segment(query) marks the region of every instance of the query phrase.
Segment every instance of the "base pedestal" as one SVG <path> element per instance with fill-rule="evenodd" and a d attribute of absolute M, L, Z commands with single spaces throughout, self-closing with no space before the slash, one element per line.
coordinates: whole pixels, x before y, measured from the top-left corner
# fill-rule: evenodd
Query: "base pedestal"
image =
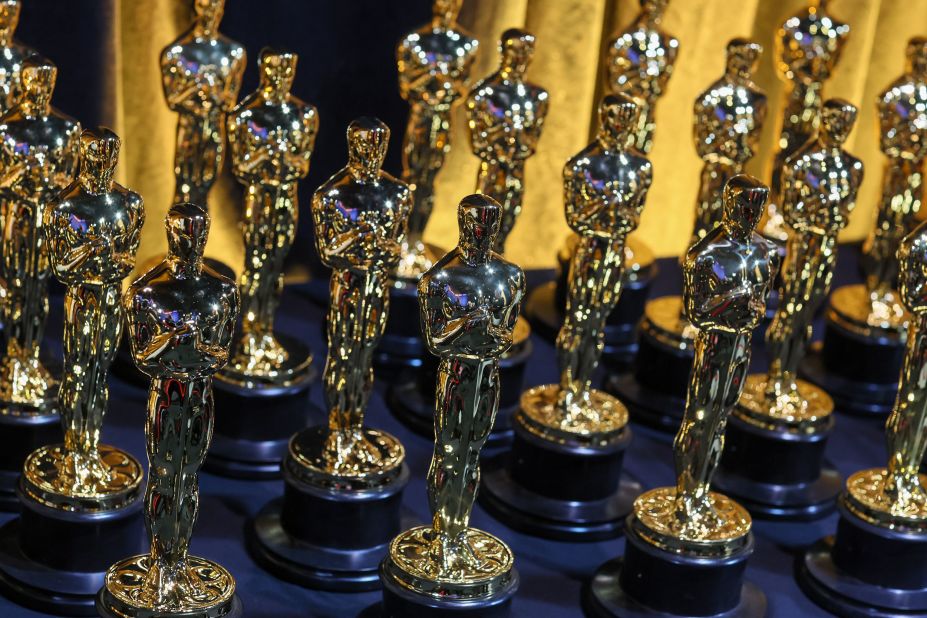
<path fill-rule="evenodd" d="M 95 597 L 103 584 L 106 571 L 116 561 L 140 551 L 144 542 L 144 529 L 142 517 L 142 498 L 114 511 L 92 513 L 63 511 L 49 507 L 22 496 L 23 509 L 21 516 L 0 527 L 0 591 L 8 598 L 34 610 L 61 615 L 95 616 Z"/>
<path fill-rule="evenodd" d="M 597 618 L 609 618 L 614 617 L 637 618 L 665 616 L 710 616 L 716 618 L 752 618 L 766 613 L 766 596 L 755 586 L 743 580 L 747 560 L 753 549 L 752 539 L 745 547 L 730 555 L 722 557 L 699 557 L 661 550 L 641 539 L 629 524 L 624 558 L 610 561 L 601 566 L 583 591 L 583 608 L 587 615 Z"/>
<path fill-rule="evenodd" d="M 615 395 L 627 406 L 633 421 L 665 433 L 671 436 L 677 432 L 684 416 L 689 377 L 694 359 L 694 334 L 690 335 L 685 322 L 681 320 L 682 298 L 677 296 L 668 296 L 655 299 L 647 303 L 644 317 L 639 328 L 639 346 L 632 373 L 611 375 L 605 382 L 605 390 Z"/>
<path fill-rule="evenodd" d="M 512 418 L 519 405 L 519 400 L 524 387 L 525 370 L 533 349 L 528 323 L 519 317 L 515 331 L 515 344 L 499 359 L 500 385 L 499 406 L 493 427 L 486 444 L 487 449 L 509 445 L 513 439 Z M 386 400 L 391 412 L 406 426 L 419 435 L 429 438 L 434 437 L 435 389 L 439 359 L 435 355 L 427 354 L 420 369 L 416 371 L 414 379 L 395 383 L 388 388 Z"/>
<path fill-rule="evenodd" d="M 624 454 L 631 440 L 631 429 L 625 426 L 614 439 L 597 444 L 579 440 L 559 442 L 544 439 L 530 432 L 516 416 L 514 424 L 514 439 L 511 451 L 489 459 L 484 467 L 478 501 L 493 517 L 515 530 L 549 539 L 569 541 L 595 541 L 617 537 L 621 534 L 623 523 L 641 489 L 638 483 L 622 477 L 622 466 Z"/>
<path fill-rule="evenodd" d="M 57 443 L 62 441 L 61 423 L 57 412 L 32 415 L 22 415 L 0 414 L 0 510 L 11 512 L 19 511 L 18 485 L 24 462 L 28 455 L 40 447 L 49 444 Z"/>
<path fill-rule="evenodd" d="M 424 358 L 428 354 L 421 334 L 420 313 L 416 282 L 398 282 L 389 288 L 390 306 L 385 329 L 374 355 L 374 365 L 389 369 L 416 368 L 421 366 Z"/>
<path fill-rule="evenodd" d="M 803 591 L 813 600 L 827 611 L 850 618 L 921 616 L 927 615 L 927 534 L 889 529 L 866 522 L 844 507 L 841 500 L 839 522 L 836 536 L 823 539 L 796 560 L 796 576 Z"/>
<path fill-rule="evenodd" d="M 760 427 L 739 417 L 736 410 L 729 419 L 725 436 L 725 446 L 721 464 L 713 480 L 713 488 L 742 504 L 754 517 L 787 520 L 810 520 L 825 516 L 835 509 L 835 499 L 843 487 L 843 481 L 838 472 L 824 462 L 824 451 L 827 440 L 835 425 L 832 415 L 824 425 L 809 433 L 777 428 Z"/>
<path fill-rule="evenodd" d="M 284 496 L 268 503 L 249 524 L 246 533 L 246 546 L 256 562 L 276 576 L 301 586 L 336 591 L 353 591 L 376 590 L 380 585 L 378 574 L 379 563 L 386 554 L 389 542 L 402 528 L 401 494 L 409 478 L 408 466 L 403 462 L 381 484 L 365 488 L 351 488 L 348 480 L 343 484 L 310 484 L 294 472 L 294 467 L 302 464 L 294 459 L 291 448 L 284 463 L 283 474 L 285 489 Z M 302 432 L 313 434 L 310 440 L 316 442 L 325 431 L 323 427 L 312 427 Z"/>
<path fill-rule="evenodd" d="M 207 472 L 235 478 L 267 480 L 280 477 L 282 462 L 292 435 L 311 424 L 310 419 L 314 408 L 309 401 L 311 384 L 316 376 L 316 371 L 311 367 L 289 386 L 259 386 L 250 387 L 228 381 L 219 373 L 213 381 L 213 392 L 217 413 L 213 438 L 204 467 Z M 308 347 L 292 338 L 278 335 L 279 339 L 290 353 L 300 357 L 309 357 Z"/>
<path fill-rule="evenodd" d="M 122 612 L 116 613 L 109 606 L 106 590 L 101 588 L 96 600 L 96 614 L 104 618 L 127 618 L 127 613 Z M 241 600 L 236 593 L 231 600 L 228 611 L 222 614 L 221 618 L 244 618 L 243 607 Z M 157 614 L 158 618 L 190 618 L 191 614 L 187 612 L 176 614 L 161 612 Z M 129 614 L 128 618 L 140 618 L 145 615 L 140 612 L 137 614 Z M 194 614 L 196 618 L 200 616 Z"/>

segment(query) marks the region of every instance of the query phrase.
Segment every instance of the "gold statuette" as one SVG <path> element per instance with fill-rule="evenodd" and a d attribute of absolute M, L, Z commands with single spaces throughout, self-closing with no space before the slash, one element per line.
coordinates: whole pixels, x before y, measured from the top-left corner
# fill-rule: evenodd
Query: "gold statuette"
<path fill-rule="evenodd" d="M 522 208 L 525 161 L 535 153 L 548 109 L 548 91 L 524 80 L 525 75 L 534 53 L 535 37 L 524 30 L 510 29 L 503 33 L 500 41 L 501 65 L 498 71 L 476 84 L 466 100 L 471 147 L 481 162 L 477 182 L 477 192 L 491 197 L 500 203 L 504 212 L 494 251 L 504 253 L 505 243 Z"/>
<path fill-rule="evenodd" d="M 189 555 L 188 550 L 198 508 L 198 472 L 210 445 L 214 422 L 211 376 L 227 362 L 239 306 L 239 295 L 235 283 L 204 266 L 202 257 L 209 229 L 209 216 L 204 208 L 191 204 L 177 204 L 170 209 L 166 219 L 169 252 L 164 260 L 135 281 L 122 297 L 132 355 L 138 368 L 151 377 L 145 430 L 150 471 L 145 499 L 145 520 L 151 539 L 150 553 L 125 559 L 109 568 L 98 605 L 112 616 L 125 617 L 224 616 L 240 606 L 235 593 L 235 582 L 227 570 L 212 561 Z"/>
<path fill-rule="evenodd" d="M 906 351 L 895 404 L 886 424 L 886 441 L 889 458 L 887 467 L 864 470 L 853 474 L 847 481 L 847 488 L 841 499 L 846 507 L 860 518 L 874 525 L 904 531 L 927 532 L 927 477 L 918 473 L 927 448 L 927 364 L 927 256 L 927 225 L 922 224 L 901 242 L 897 256 L 900 266 L 900 297 L 912 317 L 906 345 Z"/>
<path fill-rule="evenodd" d="M 245 48 L 217 32 L 224 10 L 224 0 L 194 0 L 195 20 L 191 28 L 163 50 L 160 59 L 164 95 L 169 108 L 178 113 L 178 119 L 174 168 L 176 183 L 174 203 L 189 202 L 206 206 L 208 193 L 222 167 L 226 143 L 226 115 L 236 104 L 246 61 Z"/>
<path fill-rule="evenodd" d="M 927 39 L 916 37 L 908 42 L 906 72 L 881 93 L 877 101 L 881 133 L 881 149 L 888 159 L 883 176 L 882 195 L 874 226 L 863 247 L 862 263 L 865 274 L 865 284 L 840 288 L 832 295 L 828 316 L 851 331 L 863 335 L 903 337 L 910 316 L 905 310 L 896 290 L 899 266 L 896 257 L 901 240 L 914 226 L 921 206 L 924 161 L 927 156 Z"/>
<path fill-rule="evenodd" d="M 246 97 L 228 117 L 228 136 L 233 173 L 246 188 L 243 227 L 245 258 L 239 284 L 242 298 L 241 331 L 236 338 L 229 363 L 220 374 L 222 380 L 243 386 L 287 386 L 301 379 L 310 371 L 312 356 L 290 350 L 274 335 L 274 318 L 283 286 L 284 261 L 295 238 L 298 214 L 297 184 L 308 172 L 318 126 L 318 115 L 315 108 L 290 94 L 297 61 L 297 55 L 264 49 L 259 59 L 260 81 L 258 90 Z"/>
<path fill-rule="evenodd" d="M 767 110 L 766 94 L 751 80 L 762 46 L 749 40 L 736 38 L 727 43 L 725 74 L 696 98 L 694 109 L 694 135 L 696 149 L 703 163 L 691 244 L 704 237 L 715 228 L 722 218 L 722 193 L 728 180 L 743 171 L 743 167 L 757 151 Z"/>
<path fill-rule="evenodd" d="M 655 127 L 654 111 L 657 102 L 665 91 L 673 71 L 679 48 L 679 40 L 659 28 L 669 0 L 640 0 L 641 12 L 627 29 L 618 33 L 608 44 L 606 71 L 606 89 L 613 94 L 625 94 L 636 98 L 641 106 L 641 112 L 633 129 L 635 147 L 646 155 L 652 147 Z"/>
<path fill-rule="evenodd" d="M 567 222 L 580 237 L 570 265 L 569 284 L 564 322 L 556 341 L 561 379 L 559 384 L 535 387 L 524 393 L 518 419 L 531 431 L 556 442 L 564 437 L 616 435 L 627 423 L 627 410 L 618 400 L 592 387 L 593 375 L 603 348 L 605 321 L 620 296 L 626 236 L 637 227 L 652 178 L 651 163 L 635 149 L 627 147 L 635 129 L 640 111 L 635 100 L 625 95 L 607 95 L 599 106 L 600 125 L 595 141 L 568 161 L 564 169 L 564 198 Z"/>
<path fill-rule="evenodd" d="M 422 327 L 429 350 L 439 358 L 435 418 L 435 447 L 428 475 L 428 495 L 433 518 L 432 526 L 417 527 L 402 533 L 393 540 L 382 569 L 383 576 L 416 593 L 448 601 L 484 598 L 514 585 L 513 554 L 503 541 L 487 533 L 468 526 L 480 478 L 479 453 L 491 430 L 497 409 L 500 388 L 498 358 L 512 345 L 514 328 L 525 289 L 524 272 L 491 250 L 502 216 L 500 204 L 486 196 L 475 194 L 462 199 L 458 212 L 460 244 L 420 278 L 419 291 Z"/>
<path fill-rule="evenodd" d="M 476 57 L 478 41 L 457 25 L 457 19 L 463 0 L 433 0 L 433 18 L 429 23 L 404 37 L 397 46 L 396 54 L 398 66 L 400 95 L 411 106 L 403 144 L 403 180 L 411 186 L 414 193 L 414 202 L 408 225 L 408 232 L 397 274 L 401 278 L 415 280 L 432 265 L 437 256 L 426 250 L 422 237 L 433 208 L 435 180 L 451 147 L 450 123 L 452 106 L 467 93 L 472 65 Z"/>
<path fill-rule="evenodd" d="M 291 458 L 303 466 L 287 466 L 290 471 L 304 470 L 313 477 L 328 479 L 328 485 L 375 486 L 398 474 L 404 459 L 404 449 L 397 439 L 386 433 L 364 427 L 364 416 L 373 384 L 373 353 L 384 330 L 389 310 L 389 274 L 398 262 L 412 200 L 410 187 L 381 170 L 389 139 L 389 129 L 376 118 L 361 118 L 351 123 L 347 130 L 348 164 L 318 189 L 313 196 L 312 210 L 318 254 L 333 271 L 330 281 L 330 306 L 328 316 L 328 354 L 323 380 L 329 416 L 328 428 L 319 444 L 313 432 L 300 432 L 290 443 Z"/>
<path fill-rule="evenodd" d="M 26 61 L 22 73 L 23 95 L 19 105 L 0 118 L 0 161 L 4 174 L 0 187 L 0 210 L 3 222 L 3 254 L 0 263 L 0 278 L 5 284 L 6 297 L 0 305 L 0 311 L 7 341 L 6 353 L 0 362 L 0 413 L 22 415 L 45 414 L 55 409 L 55 382 L 38 358 L 48 309 L 48 279 L 51 272 L 44 228 L 43 213 L 47 204 L 74 179 L 78 164 L 80 148 L 80 125 L 74 120 L 61 114 L 50 105 L 57 72 L 54 65 L 45 60 L 31 59 Z"/>
<path fill-rule="evenodd" d="M 775 239 L 785 241 L 788 234 L 781 203 L 784 198 L 782 172 L 789 157 L 816 135 L 819 125 L 824 83 L 829 79 L 840 58 L 851 28 L 827 13 L 827 0 L 810 0 L 810 5 L 794 16 L 787 19 L 780 27 L 775 38 L 777 71 L 781 79 L 787 83 L 787 98 L 782 115 L 777 152 L 773 160 L 772 179 L 772 200 L 769 206 L 763 233 Z"/>
<path fill-rule="evenodd" d="M 22 95 L 22 70 L 26 59 L 37 55 L 35 51 L 16 42 L 13 38 L 19 20 L 21 5 L 21 0 L 0 0 L 0 114 L 4 114 L 16 106 Z"/>
<path fill-rule="evenodd" d="M 123 317 L 121 302 L 122 280 L 132 271 L 145 215 L 141 196 L 112 181 L 120 148 L 120 139 L 107 128 L 97 132 L 83 131 L 80 142 L 81 163 L 79 177 L 45 208 L 43 221 L 52 271 L 66 287 L 64 320 L 64 373 L 58 396 L 65 443 L 42 447 L 27 458 L 20 483 L 25 493 L 39 502 L 63 510 L 97 511 L 118 508 L 131 502 L 139 494 L 143 473 L 139 461 L 118 448 L 100 444 L 100 431 L 108 400 L 107 374 L 122 335 Z"/>
<path fill-rule="evenodd" d="M 780 427 L 811 432 L 828 423 L 834 405 L 830 396 L 822 390 L 796 377 L 797 370 L 812 334 L 812 320 L 817 309 L 827 296 L 834 273 L 838 233 L 847 225 L 863 175 L 863 163 L 841 148 L 856 121 L 856 107 L 842 100 L 830 99 L 822 106 L 819 134 L 788 158 L 782 170 L 782 204 L 784 219 L 790 228 L 778 307 L 766 334 L 766 342 L 770 361 L 768 375 L 749 375 L 736 414 L 745 421 L 763 427 Z"/>
<path fill-rule="evenodd" d="M 633 521 L 639 535 L 663 550 L 725 556 L 745 546 L 751 526 L 750 516 L 743 507 L 725 496 L 710 491 L 711 477 L 722 455 L 727 418 L 740 396 L 750 363 L 752 332 L 764 315 L 766 300 L 778 267 L 778 256 L 775 246 L 755 232 L 768 196 L 768 188 L 750 176 L 738 175 L 729 180 L 723 190 L 723 217 L 722 222 L 691 247 L 684 260 L 684 303 L 687 319 L 697 327 L 694 364 L 690 377 L 685 414 L 674 444 L 677 483 L 675 488 L 665 487 L 648 491 L 635 501 Z"/>

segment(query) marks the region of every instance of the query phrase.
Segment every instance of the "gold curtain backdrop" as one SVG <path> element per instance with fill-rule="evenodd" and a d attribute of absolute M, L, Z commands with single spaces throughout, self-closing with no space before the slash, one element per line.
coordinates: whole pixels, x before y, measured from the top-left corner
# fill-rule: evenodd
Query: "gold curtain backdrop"
<path fill-rule="evenodd" d="M 557 249 L 568 232 L 563 214 L 561 172 L 564 162 L 587 143 L 595 127 L 595 107 L 602 90 L 604 48 L 613 33 L 631 22 L 639 9 L 638 0 L 465 0 L 460 22 L 481 40 L 481 52 L 473 73 L 474 81 L 492 72 L 498 64 L 497 39 L 506 28 L 522 26 L 537 36 L 536 54 L 527 78 L 550 91 L 550 109 L 537 154 L 527 162 L 524 209 L 507 245 L 510 258 L 526 268 L 552 267 Z M 682 254 L 690 236 L 701 164 L 692 141 L 692 105 L 696 96 L 723 73 L 725 43 L 734 36 L 749 36 L 765 47 L 755 81 L 769 94 L 770 107 L 759 154 L 748 166 L 748 171 L 768 181 L 785 87 L 775 74 L 772 39 L 783 20 L 806 6 L 806 0 L 672 0 L 662 26 L 680 40 L 680 54 L 667 91 L 656 109 L 657 129 L 653 150 L 654 180 L 637 236 L 663 257 Z M 172 0 L 117 0 L 117 26 L 113 32 L 116 68 L 109 95 L 115 102 L 111 122 L 124 141 L 119 180 L 144 195 L 148 213 L 138 263 L 166 249 L 162 221 L 172 198 L 174 181 L 172 171 L 176 119 L 163 102 L 157 59 L 161 49 L 191 24 L 190 5 Z M 866 174 L 857 205 L 841 240 L 859 240 L 869 232 L 878 202 L 885 159 L 879 151 L 874 97 L 903 70 L 905 45 L 910 36 L 927 34 L 927 0 L 830 0 L 828 12 L 851 26 L 850 38 L 836 72 L 825 88 L 825 97 L 842 97 L 860 107 L 859 119 L 846 147 L 865 162 Z M 425 239 L 444 248 L 454 245 L 457 232 L 454 205 L 474 188 L 478 163 L 469 149 L 464 111 L 458 106 L 453 119 L 453 149 L 438 180 L 435 210 Z M 213 228 L 207 253 L 237 267 L 243 258 L 232 179 L 226 173 L 210 194 Z M 248 63 L 254 62 L 259 50 L 249 49 Z M 402 134 L 403 127 L 393 127 L 394 139 Z"/>

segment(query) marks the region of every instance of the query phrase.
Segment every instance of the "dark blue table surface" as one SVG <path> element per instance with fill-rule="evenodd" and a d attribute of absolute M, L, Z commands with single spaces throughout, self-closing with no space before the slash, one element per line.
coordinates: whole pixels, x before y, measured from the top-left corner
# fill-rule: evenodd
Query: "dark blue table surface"
<path fill-rule="evenodd" d="M 200 476 L 200 511 L 191 552 L 218 561 L 233 573 L 248 617 L 353 616 L 379 600 L 379 593 L 341 594 L 309 590 L 277 580 L 253 563 L 243 547 L 243 530 L 246 522 L 265 502 L 282 494 L 282 481 L 259 482 L 230 480 L 202 472 Z M 477 505 L 471 523 L 504 539 L 514 550 L 522 582 L 512 606 L 512 616 L 557 617 L 582 615 L 579 606 L 581 586 L 599 564 L 622 553 L 624 540 L 584 544 L 546 541 L 519 534 L 494 521 Z M 828 615 L 804 597 L 793 579 L 793 560 L 802 547 L 835 530 L 836 515 L 815 522 L 790 524 L 755 521 L 756 549 L 747 568 L 747 577 L 766 592 L 771 617 L 820 616 Z M 827 445 L 827 455 L 843 475 L 885 463 L 881 420 L 840 415 L 835 433 Z M 391 416 L 382 398 L 387 379 L 380 379 L 368 409 L 367 424 L 394 433 L 405 445 L 412 478 L 404 495 L 404 504 L 424 522 L 429 519 L 424 480 L 431 453 L 431 442 L 407 430 Z M 111 378 L 110 408 L 103 434 L 105 442 L 123 447 L 145 462 L 143 427 L 145 415 L 145 393 Z M 667 440 L 634 426 L 634 439 L 625 460 L 626 473 L 641 481 L 645 488 L 673 484 L 671 447 Z M 310 340 L 320 369 L 325 357 L 320 325 L 325 313 L 296 290 L 287 290 L 278 316 L 278 329 Z M 535 336 L 534 352 L 527 374 L 528 385 L 555 382 L 558 376 L 552 345 Z M 654 297 L 678 291 L 680 279 L 674 260 L 660 260 L 661 271 L 652 293 Z M 857 281 L 856 247 L 842 247 L 835 286 Z M 40 616 L 0 598 L 0 617 Z M 48 331 L 57 337 L 60 332 L 60 297 L 52 297 L 53 313 Z M 321 409 L 322 389 L 315 384 L 311 398 Z M 766 363 L 761 349 L 755 349 L 754 360 L 758 367 Z M 552 276 L 548 273 L 531 273 L 533 282 Z M 13 515 L 0 515 L 1 524 Z M 324 421 L 321 411 L 316 420 Z"/>

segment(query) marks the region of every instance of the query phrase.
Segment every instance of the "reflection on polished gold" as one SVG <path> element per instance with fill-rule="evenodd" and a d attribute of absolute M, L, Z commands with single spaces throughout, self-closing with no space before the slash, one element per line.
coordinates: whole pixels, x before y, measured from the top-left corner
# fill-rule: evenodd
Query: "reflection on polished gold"
<path fill-rule="evenodd" d="M 415 280 L 430 267 L 437 257 L 429 252 L 421 239 L 433 209 L 435 180 L 451 147 L 450 123 L 452 106 L 469 91 L 470 74 L 479 43 L 458 25 L 457 19 L 463 0 L 433 0 L 433 17 L 430 22 L 402 39 L 396 49 L 400 95 L 411 105 L 403 143 L 403 180 L 412 187 L 414 202 L 409 220 L 407 237 L 403 244 L 402 258 L 397 269 L 397 277 Z"/>
<path fill-rule="evenodd" d="M 145 522 L 151 538 L 150 553 L 128 558 L 113 565 L 106 575 L 100 602 L 112 615 L 128 617 L 181 616 L 219 617 L 227 614 L 234 604 L 235 581 L 219 564 L 187 554 L 198 509 L 198 474 L 211 442 L 215 413 L 212 394 L 212 375 L 227 362 L 240 301 L 236 283 L 216 273 L 202 263 L 209 226 L 209 215 L 202 206 L 180 203 L 171 208 L 166 219 L 168 250 L 166 258 L 131 284 L 123 297 L 131 352 L 138 369 L 151 377 L 145 433 L 150 472 L 145 498 Z"/>
<path fill-rule="evenodd" d="M 297 184 L 307 175 L 318 127 L 318 116 L 315 108 L 290 94 L 297 62 L 295 54 L 264 49 L 259 59 L 260 81 L 258 90 L 246 97 L 228 117 L 228 138 L 233 172 L 246 189 L 243 229 L 245 257 L 239 283 L 242 299 L 241 328 L 235 342 L 229 363 L 221 373 L 222 379 L 243 385 L 256 384 L 286 386 L 306 375 L 310 368 L 312 356 L 291 354 L 274 335 L 274 318 L 283 288 L 283 265 L 295 238 L 298 216 Z"/>
<path fill-rule="evenodd" d="M 886 442 L 889 458 L 887 467 L 861 471 L 851 476 L 847 483 L 847 490 L 842 499 L 847 507 L 863 519 L 876 525 L 911 530 L 921 533 L 927 532 L 927 477 L 918 473 L 927 449 L 927 224 L 922 224 L 902 241 L 897 255 L 900 265 L 900 292 L 902 300 L 913 317 L 906 345 L 906 351 L 895 404 L 886 424 Z"/>
<path fill-rule="evenodd" d="M 17 42 L 13 39 L 19 20 L 21 5 L 21 0 L 0 0 L 0 114 L 4 114 L 16 106 L 22 95 L 22 69 L 25 60 L 36 55 L 35 51 Z"/>
<path fill-rule="evenodd" d="M 400 466 L 405 453 L 399 441 L 388 434 L 364 428 L 363 422 L 374 379 L 372 366 L 373 354 L 385 327 L 389 310 L 389 275 L 398 262 L 412 203 L 410 187 L 381 170 L 390 135 L 388 127 L 376 118 L 361 118 L 348 125 L 348 164 L 319 188 L 313 196 L 312 210 L 318 253 L 324 263 L 332 269 L 327 327 L 329 351 L 323 378 L 329 420 L 326 440 L 315 450 L 291 444 L 291 450 L 314 452 L 307 460 L 310 466 L 337 477 L 372 477 Z"/>
<path fill-rule="evenodd" d="M 66 286 L 64 314 L 64 370 L 58 398 L 64 437 L 64 444 L 41 447 L 26 459 L 21 484 L 24 491 L 47 505 L 70 510 L 79 502 L 80 509 L 97 510 L 119 507 L 133 500 L 141 489 L 142 466 L 130 455 L 115 448 L 100 445 L 100 433 L 108 402 L 107 374 L 122 335 L 123 317 L 121 302 L 122 280 L 133 270 L 144 218 L 144 208 L 141 196 L 113 182 L 120 146 L 120 139 L 107 128 L 97 132 L 83 131 L 80 141 L 80 171 L 77 179 L 45 208 L 43 220 L 50 261 L 55 276 Z"/>
<path fill-rule="evenodd" d="M 627 95 L 607 95 L 599 106 L 600 125 L 595 140 L 566 163 L 564 170 L 564 199 L 567 222 L 580 238 L 571 262 L 564 322 L 556 340 L 560 377 L 557 402 L 559 422 L 550 427 L 556 431 L 568 429 L 578 434 L 610 433 L 620 429 L 611 423 L 619 417 L 593 405 L 593 376 L 603 349 L 605 324 L 620 295 L 625 242 L 626 236 L 637 227 L 652 178 L 651 163 L 629 144 L 639 115 L 639 105 Z M 519 413 L 540 423 L 544 415 L 540 409 L 522 408 Z M 598 393 L 594 399 L 608 396 Z M 615 400 L 613 407 L 623 405 Z"/>
<path fill-rule="evenodd" d="M 460 235 L 459 245 L 419 279 L 419 298 L 423 331 L 429 351 L 439 357 L 435 418 L 435 447 L 428 475 L 428 495 L 433 518 L 432 527 L 417 527 L 402 533 L 392 541 L 384 571 L 414 592 L 441 598 L 464 598 L 483 596 L 506 586 L 511 581 L 513 556 L 506 544 L 491 535 L 468 526 L 480 478 L 479 454 L 493 426 L 499 398 L 499 357 L 512 345 L 514 328 L 525 291 L 525 276 L 522 270 L 491 250 L 502 219 L 501 206 L 489 197 L 477 194 L 462 199 L 458 212 Z"/>
<path fill-rule="evenodd" d="M 38 358 L 48 309 L 48 279 L 51 272 L 45 235 L 43 213 L 47 204 L 74 179 L 78 165 L 80 145 L 80 126 L 76 121 L 60 113 L 50 105 L 57 72 L 54 65 L 45 60 L 28 59 L 22 70 L 23 96 L 18 106 L 0 118 L 0 166 L 4 171 L 0 184 L 0 210 L 3 227 L 0 281 L 4 281 L 5 297 L 0 306 L 6 349 L 0 364 L 0 414 L 30 415 L 48 413 L 55 409 L 55 382 Z"/>
<path fill-rule="evenodd" d="M 811 140 L 790 156 L 782 170 L 782 207 L 785 220 L 790 229 L 777 310 L 766 334 L 769 370 L 765 378 L 750 375 L 738 411 L 746 421 L 760 424 L 781 422 L 791 427 L 809 429 L 827 421 L 833 407 L 830 397 L 819 389 L 797 379 L 797 369 L 811 338 L 814 313 L 828 295 L 836 262 L 838 233 L 847 225 L 863 175 L 863 163 L 841 148 L 856 121 L 856 107 L 844 101 L 832 98 L 822 105 L 820 127 L 816 139 Z"/>
<path fill-rule="evenodd" d="M 236 104 L 246 63 L 245 48 L 219 33 L 218 28 L 224 12 L 224 0 L 194 0 L 195 20 L 191 28 L 163 50 L 160 58 L 163 92 L 169 108 L 178 114 L 174 171 L 176 180 L 174 203 L 189 202 L 207 207 L 207 195 L 222 167 L 226 143 L 226 115 Z"/>
<path fill-rule="evenodd" d="M 474 153 L 481 160 L 476 191 L 497 200 L 503 208 L 503 218 L 494 249 L 497 253 L 504 253 L 505 243 L 522 208 L 525 161 L 535 153 L 548 109 L 548 91 L 525 80 L 525 75 L 534 53 L 535 37 L 524 30 L 510 29 L 503 33 L 500 42 L 501 65 L 498 71 L 476 84 L 466 100 L 471 146 Z"/>
<path fill-rule="evenodd" d="M 606 90 L 613 94 L 624 94 L 635 98 L 641 106 L 641 111 L 632 130 L 635 147 L 646 155 L 652 147 L 655 127 L 654 113 L 656 104 L 665 91 L 674 68 L 679 48 L 679 41 L 659 28 L 669 0 L 640 0 L 641 11 L 628 28 L 616 34 L 608 44 L 606 67 Z"/>
<path fill-rule="evenodd" d="M 787 83 L 787 98 L 782 117 L 777 151 L 772 164 L 772 199 L 763 233 L 778 240 L 786 241 L 788 224 L 782 210 L 783 170 L 788 158 L 814 136 L 818 130 L 823 98 L 822 92 L 825 81 L 829 79 L 840 58 L 851 28 L 827 13 L 827 0 L 810 0 L 809 6 L 785 21 L 779 29 L 775 38 L 777 71 L 781 79 Z"/>
<path fill-rule="evenodd" d="M 839 308 L 861 307 L 862 321 L 849 310 L 840 313 L 851 313 L 857 331 L 869 327 L 903 333 L 910 316 L 905 311 L 895 288 L 898 275 L 897 251 L 902 238 L 913 229 L 922 202 L 924 161 L 927 156 L 927 38 L 915 37 L 908 42 L 906 53 L 906 68 L 904 74 L 889 85 L 880 95 L 877 101 L 881 138 L 879 146 L 888 159 L 883 176 L 882 193 L 874 227 L 864 245 L 862 262 L 865 273 L 865 296 L 862 303 Z"/>
<path fill-rule="evenodd" d="M 767 110 L 766 94 L 751 80 L 762 46 L 746 39 L 733 39 L 727 44 L 725 74 L 695 99 L 694 111 L 694 134 L 696 149 L 703 162 L 692 238 L 690 245 L 704 237 L 722 220 L 722 191 L 729 179 L 742 172 L 744 166 L 757 151 Z"/>

